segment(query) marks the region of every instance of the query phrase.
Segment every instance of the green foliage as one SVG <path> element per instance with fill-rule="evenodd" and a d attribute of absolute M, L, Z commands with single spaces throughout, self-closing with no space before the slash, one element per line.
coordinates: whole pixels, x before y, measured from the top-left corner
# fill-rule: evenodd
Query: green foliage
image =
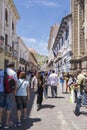
<path fill-rule="evenodd" d="M 46 62 L 48 58 L 48 56 L 37 54 L 38 64 L 39 62 L 40 66 L 43 66 Z"/>

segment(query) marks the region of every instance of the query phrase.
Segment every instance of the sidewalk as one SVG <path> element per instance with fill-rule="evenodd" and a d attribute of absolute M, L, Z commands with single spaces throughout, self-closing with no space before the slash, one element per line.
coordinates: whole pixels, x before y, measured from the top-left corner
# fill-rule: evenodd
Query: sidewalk
<path fill-rule="evenodd" d="M 28 106 L 29 118 L 25 120 L 22 120 L 22 126 L 19 128 L 13 126 L 9 129 L 12 130 L 30 130 L 28 129 L 33 130 L 87 130 L 87 109 L 85 108 L 81 108 L 82 113 L 79 117 L 75 116 L 73 112 L 75 105 L 76 104 L 71 104 L 69 100 L 70 98 L 70 94 L 61 94 L 61 90 L 58 90 L 58 97 L 56 98 L 51 98 L 50 89 L 49 87 L 49 97 L 50 98 L 46 99 L 44 97 L 42 107 L 39 111 L 35 110 L 37 109 L 36 102 L 36 94 L 35 96 L 33 92 L 31 95 L 31 100 Z M 11 118 L 16 120 L 16 114 L 15 107 L 12 112 L 12 116 Z"/>
<path fill-rule="evenodd" d="M 49 98 L 43 100 L 43 104 L 41 110 L 37 112 L 36 109 L 36 102 L 35 100 L 31 111 L 30 117 L 31 119 L 36 118 L 33 123 L 33 126 L 29 129 L 34 130 L 87 130 L 87 109 L 85 108 L 81 108 L 82 114 L 78 117 L 74 115 L 73 111 L 75 107 L 75 104 L 71 104 L 69 100 L 70 98 L 70 94 L 61 94 L 61 93 L 60 89 L 58 93 L 58 98 L 51 98 L 50 92 L 49 94 Z"/>

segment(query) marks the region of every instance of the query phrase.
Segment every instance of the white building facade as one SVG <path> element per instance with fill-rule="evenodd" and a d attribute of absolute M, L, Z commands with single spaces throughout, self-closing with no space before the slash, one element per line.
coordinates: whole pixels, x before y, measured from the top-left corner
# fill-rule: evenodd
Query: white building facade
<path fill-rule="evenodd" d="M 17 68 L 17 62 L 18 57 L 17 53 L 18 55 L 17 48 L 17 37 L 16 30 L 17 20 L 21 19 L 20 18 L 19 14 L 18 13 L 14 3 L 13 0 L 0 0 L 0 57 L 3 57 L 1 58 L 0 69 L 1 69 L 5 68 L 6 64 L 10 61 L 13 61 L 15 64 L 16 70 Z"/>
<path fill-rule="evenodd" d="M 54 54 L 52 50 L 53 45 L 58 31 L 59 25 L 55 24 L 51 27 L 50 32 L 48 44 L 48 60 L 49 58 L 48 62 L 48 66 L 51 68 L 49 69 L 53 69 L 53 65 L 54 67 L 53 62 L 54 58 Z"/>
<path fill-rule="evenodd" d="M 22 70 L 23 71 L 27 71 L 29 67 L 29 49 L 25 44 L 22 38 L 20 37 L 18 37 L 18 69 Z"/>
<path fill-rule="evenodd" d="M 56 38 L 52 49 L 55 57 L 54 63 L 55 63 L 56 70 L 58 73 L 63 72 L 70 72 L 71 68 L 71 64 L 70 62 L 72 55 L 72 51 L 71 47 L 72 48 L 71 33 L 71 14 L 66 16 L 62 19 L 57 35 L 57 36 Z"/>

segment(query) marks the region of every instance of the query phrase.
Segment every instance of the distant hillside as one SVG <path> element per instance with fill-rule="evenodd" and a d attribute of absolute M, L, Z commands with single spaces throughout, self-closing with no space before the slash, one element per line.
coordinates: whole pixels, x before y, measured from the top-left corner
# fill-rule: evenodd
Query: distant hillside
<path fill-rule="evenodd" d="M 46 62 L 48 58 L 48 56 L 37 54 L 38 62 L 40 65 L 41 66 L 43 66 Z"/>

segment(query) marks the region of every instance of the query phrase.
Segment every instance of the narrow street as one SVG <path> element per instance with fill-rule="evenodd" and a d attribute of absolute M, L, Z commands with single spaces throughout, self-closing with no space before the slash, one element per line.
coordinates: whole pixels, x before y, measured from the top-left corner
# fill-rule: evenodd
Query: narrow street
<path fill-rule="evenodd" d="M 61 94 L 61 90 L 58 90 L 58 97 L 56 98 L 51 98 L 50 91 L 50 86 L 49 88 L 49 95 L 48 99 L 46 99 L 44 98 L 43 102 L 42 107 L 39 111 L 35 110 L 37 109 L 36 104 L 36 97 L 33 92 L 32 94 L 31 92 L 31 100 L 29 104 L 28 103 L 28 108 L 29 118 L 25 120 L 22 120 L 22 126 L 18 128 L 18 127 L 13 126 L 8 130 L 30 130 L 28 129 L 33 130 L 87 130 L 87 109 L 85 108 L 81 108 L 81 115 L 78 117 L 75 116 L 73 112 L 75 105 L 76 104 L 71 104 L 69 100 L 70 98 L 70 94 L 65 94 L 67 93 Z M 14 108 L 12 112 L 12 120 L 16 121 L 15 105 Z M 5 116 L 4 117 L 5 119 Z"/>
<path fill-rule="evenodd" d="M 2 102 L 5 102 L 5 105 L 8 105 L 8 108 L 10 111 L 10 106 L 6 101 L 2 99 L 2 95 L 5 91 L 5 87 L 9 86 L 7 81 L 7 84 L 3 83 L 3 79 L 8 78 L 5 76 L 12 76 L 17 81 L 18 76 L 18 87 L 25 86 L 27 89 L 28 83 L 23 85 L 24 80 L 20 85 L 20 75 L 19 77 L 20 72 L 26 73 L 22 79 L 26 77 L 27 81 L 29 81 L 29 87 L 32 83 L 31 87 L 35 87 L 35 82 L 32 81 L 33 76 L 36 76 L 36 87 L 46 86 L 46 89 L 48 85 L 55 87 L 56 92 L 56 86 L 60 83 L 61 85 L 66 84 L 66 92 L 68 92 L 68 89 L 73 88 L 75 91 L 75 99 L 81 89 L 81 93 L 86 95 L 87 90 L 83 89 L 87 86 L 86 82 L 82 82 L 87 79 L 87 0 L 23 0 L 25 1 L 19 0 L 0 0 L 0 95 L 0 99 L 1 117 L 2 115 Z M 31 92 L 30 99 L 28 103 L 28 118 L 24 120 L 22 119 L 21 123 L 19 119 L 19 126 L 22 123 L 22 127 L 15 127 L 15 123 L 17 122 L 17 112 L 16 103 L 14 103 L 11 115 L 11 119 L 13 122 L 13 126 L 9 130 L 53 130 L 87 130 L 87 107 L 81 107 L 81 112 L 80 116 L 76 116 L 73 112 L 76 104 L 70 102 L 70 93 L 62 93 L 62 89 L 58 87 L 58 93 L 57 98 L 52 98 L 51 94 L 50 87 L 49 88 L 48 98 L 46 100 L 43 96 L 43 102 L 40 110 L 37 112 L 37 103 L 36 105 L 37 95 L 33 92 Z M 4 109 L 3 120 L 0 116 L 0 124 L 1 130 L 4 130 L 4 124 L 9 125 L 9 117 L 6 122 L 6 113 Z M 55 72 L 57 79 L 53 77 L 54 83 L 51 84 L 51 79 L 48 78 L 52 71 L 56 71 Z M 18 92 L 18 96 L 29 96 L 25 90 Z M 40 72 L 45 77 L 45 81 L 41 77 L 37 76 L 36 72 Z M 8 101 L 10 105 L 14 100 Z M 41 95 L 44 89 L 40 88 L 42 89 Z M 22 105 L 18 103 L 19 107 Z M 74 111 L 78 113 L 79 115 L 79 111 Z M 12 70 L 8 69 L 11 67 Z M 13 69 L 13 65 L 14 67 L 14 72 Z"/>

